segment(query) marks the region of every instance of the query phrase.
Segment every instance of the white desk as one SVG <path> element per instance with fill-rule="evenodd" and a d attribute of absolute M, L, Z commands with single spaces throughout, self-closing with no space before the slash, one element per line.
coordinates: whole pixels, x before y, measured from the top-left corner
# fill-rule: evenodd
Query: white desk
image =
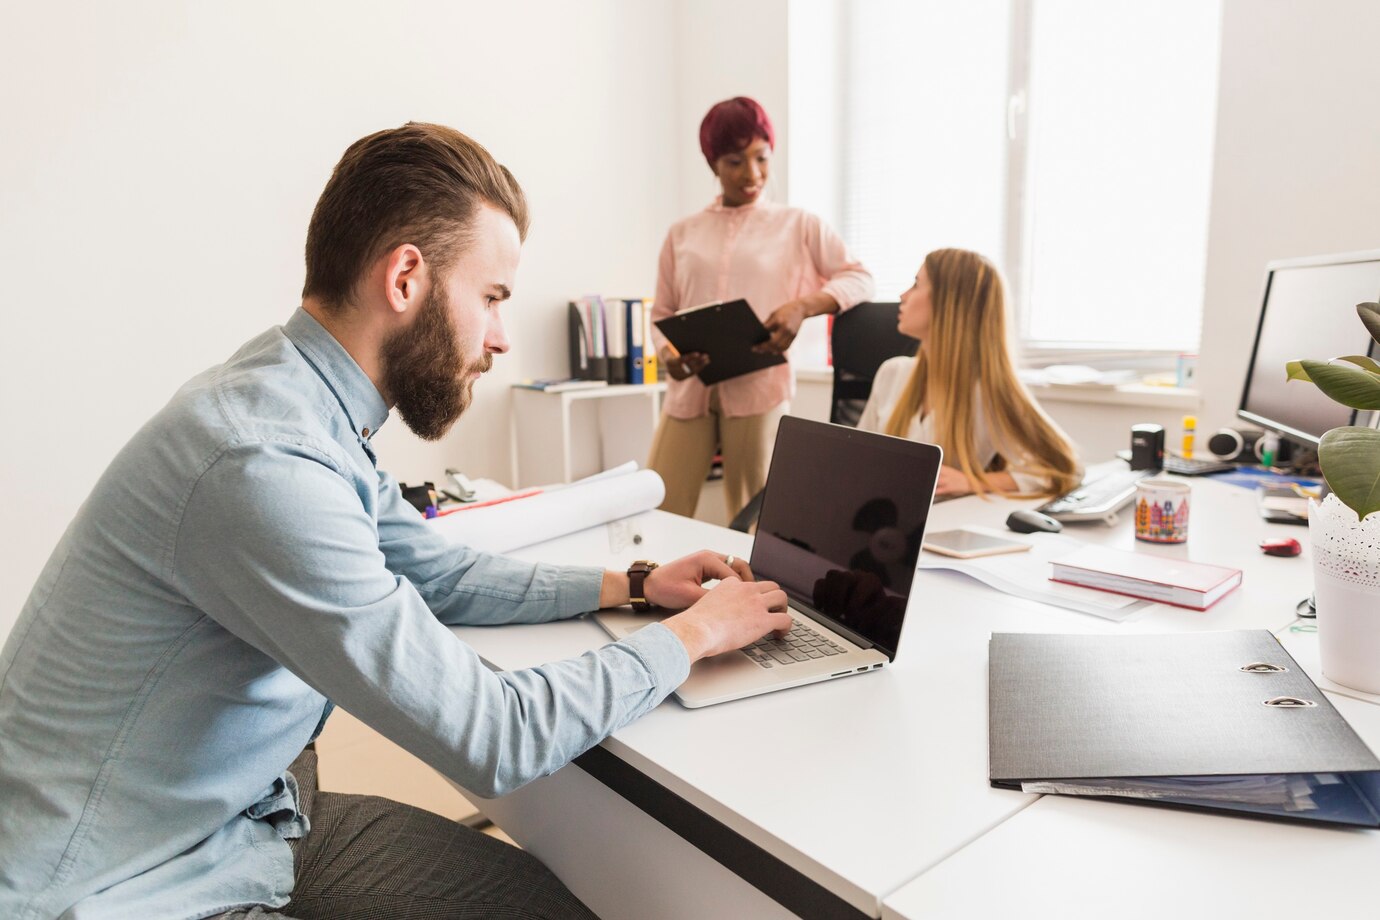
<path fill-rule="evenodd" d="M 1037 803 L 1038 797 L 990 787 L 987 780 L 986 646 L 992 631 L 1118 632 L 1287 627 L 1312 582 L 1308 558 L 1265 557 L 1255 545 L 1266 534 L 1300 536 L 1297 530 L 1259 520 L 1251 492 L 1197 480 L 1190 543 L 1185 547 L 1137 546 L 1137 550 L 1189 557 L 1243 568 L 1244 585 L 1205 613 L 1155 605 L 1120 624 L 1012 598 L 950 573 L 919 572 L 896 663 L 882 671 L 695 711 L 669 701 L 568 768 L 483 807 L 486 814 L 547 863 L 597 914 L 614 917 L 881 916 L 884 900 Z M 526 558 L 617 567 L 639 557 L 668 558 L 705 546 L 742 555 L 751 547 L 747 536 L 653 511 L 634 521 L 643 542 L 629 543 L 626 523 L 616 534 L 600 527 L 519 552 Z M 492 665 L 510 670 L 581 653 L 607 641 L 594 623 L 575 621 L 535 626 L 456 630 Z M 928 526 L 935 529 L 973 524 L 999 527 L 1015 503 L 968 498 L 935 506 Z M 1065 528 L 1068 535 L 1128 549 L 1134 542 L 1129 519 L 1111 529 L 1098 524 Z M 1195 818 L 1241 824 L 1287 841 L 1297 828 L 1224 817 Z M 1145 808 L 1077 802 L 1102 807 L 1115 816 Z M 1190 839 L 1183 843 L 1206 864 L 1213 857 Z M 988 883 L 1005 875 L 1003 866 L 988 866 Z"/>
<path fill-rule="evenodd" d="M 616 385 L 551 393 L 518 386 L 512 387 L 512 418 L 510 433 L 512 487 L 516 489 L 539 484 L 567 482 L 634 460 L 645 464 L 660 415 L 660 402 L 667 386 L 664 382 L 644 385 Z M 575 406 L 589 407 L 590 416 L 576 426 Z"/>
<path fill-rule="evenodd" d="M 1380 860 L 1380 833 L 1369 830 L 1286 824 L 1259 819 L 1226 817 L 1195 811 L 1095 801 L 1049 794 L 886 899 L 882 916 L 891 920 L 915 920 L 932 917 L 1111 918 L 1157 920 L 1167 917 L 1296 917 L 1345 918 L 1373 916 L 1379 908 L 1372 879 Z M 1373 749 L 1380 749 L 1380 706 L 1329 693 L 1330 700 Z"/>

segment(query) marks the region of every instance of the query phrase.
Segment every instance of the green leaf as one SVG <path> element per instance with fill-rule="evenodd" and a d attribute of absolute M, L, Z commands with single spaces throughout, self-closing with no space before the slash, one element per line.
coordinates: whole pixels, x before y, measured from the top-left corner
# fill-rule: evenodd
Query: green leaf
<path fill-rule="evenodd" d="M 1357 304 L 1357 312 L 1366 328 L 1376 342 L 1380 343 L 1380 304 L 1371 302 Z"/>
<path fill-rule="evenodd" d="M 1341 357 L 1335 360 L 1348 362 L 1378 375 L 1380 375 L 1380 364 L 1367 356 L 1356 355 Z"/>
<path fill-rule="evenodd" d="M 1312 382 L 1307 372 L 1303 369 L 1302 362 L 1298 360 L 1293 360 L 1286 363 L 1287 380 L 1299 380 L 1305 382 Z"/>
<path fill-rule="evenodd" d="M 1318 453 L 1320 465 L 1329 487 L 1343 503 L 1356 512 L 1360 520 L 1380 509 L 1380 430 L 1351 426 L 1335 428 L 1326 433 L 1321 440 Z"/>
<path fill-rule="evenodd" d="M 1302 360 L 1300 364 L 1315 385 L 1334 401 L 1355 409 L 1370 410 L 1380 410 L 1380 375 L 1349 364 L 1334 365 L 1323 361 Z"/>

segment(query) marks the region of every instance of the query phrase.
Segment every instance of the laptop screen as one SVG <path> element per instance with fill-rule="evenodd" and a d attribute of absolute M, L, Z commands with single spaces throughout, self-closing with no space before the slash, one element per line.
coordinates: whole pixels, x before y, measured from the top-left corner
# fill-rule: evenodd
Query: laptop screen
<path fill-rule="evenodd" d="M 830 626 L 894 658 L 942 456 L 937 446 L 786 416 L 780 423 L 750 563 L 757 578 L 779 582 L 794 604 L 820 615 Z"/>

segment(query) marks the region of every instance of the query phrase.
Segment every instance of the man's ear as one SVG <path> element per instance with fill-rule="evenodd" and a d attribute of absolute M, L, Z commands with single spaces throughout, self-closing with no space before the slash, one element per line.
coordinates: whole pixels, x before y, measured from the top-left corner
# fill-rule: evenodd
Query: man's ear
<path fill-rule="evenodd" d="M 408 243 L 398 246 L 385 256 L 385 286 L 388 303 L 393 313 L 404 314 L 410 309 L 415 309 L 423 300 L 427 278 L 427 266 L 420 251 L 415 245 Z"/>

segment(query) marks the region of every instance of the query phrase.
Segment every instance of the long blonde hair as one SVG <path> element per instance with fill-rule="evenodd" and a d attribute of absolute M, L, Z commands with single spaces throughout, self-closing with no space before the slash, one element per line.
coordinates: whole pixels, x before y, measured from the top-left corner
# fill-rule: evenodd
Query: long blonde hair
<path fill-rule="evenodd" d="M 1015 373 L 1011 345 L 1007 335 L 1007 307 L 1003 281 L 997 269 L 982 255 L 962 249 L 941 249 L 928 254 L 923 262 L 931 287 L 932 314 L 929 333 L 885 429 L 888 434 L 904 437 L 924 406 L 934 420 L 934 441 L 944 450 L 945 462 L 963 472 L 978 495 L 994 491 L 990 478 L 985 459 L 976 455 L 976 400 L 980 397 L 984 414 L 997 449 L 1020 451 L 1022 466 L 1045 480 L 1047 486 L 1039 495 L 1060 495 L 1078 485 L 1078 469 L 1074 451 L 1067 438 L 1039 407 Z M 1003 465 L 1013 458 L 1001 457 Z"/>

